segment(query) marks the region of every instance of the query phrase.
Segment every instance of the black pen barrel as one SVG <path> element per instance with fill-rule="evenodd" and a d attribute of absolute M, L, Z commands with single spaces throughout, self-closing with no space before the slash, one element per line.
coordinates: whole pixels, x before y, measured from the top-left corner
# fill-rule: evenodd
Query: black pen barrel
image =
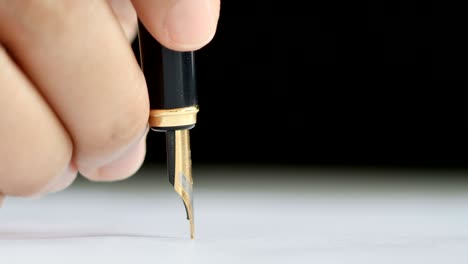
<path fill-rule="evenodd" d="M 147 83 L 151 109 L 172 109 L 189 107 L 197 105 L 197 98 L 194 55 L 194 51 L 183 52 L 175 51 L 162 46 L 147 30 L 140 21 L 138 24 L 139 29 L 140 61 Z"/>
<path fill-rule="evenodd" d="M 190 143 L 189 130 L 195 126 L 198 109 L 197 101 L 194 58 L 194 52 L 182 52 L 171 50 L 161 45 L 147 30 L 139 20 L 138 25 L 138 33 L 140 53 L 140 65 L 145 76 L 150 102 L 150 110 L 148 123 L 153 130 L 166 133 L 167 169 L 169 180 L 178 194 L 182 198 L 190 225 L 190 233 L 192 240 L 194 237 L 194 224 L 192 188 L 193 183 L 192 176 Z"/>

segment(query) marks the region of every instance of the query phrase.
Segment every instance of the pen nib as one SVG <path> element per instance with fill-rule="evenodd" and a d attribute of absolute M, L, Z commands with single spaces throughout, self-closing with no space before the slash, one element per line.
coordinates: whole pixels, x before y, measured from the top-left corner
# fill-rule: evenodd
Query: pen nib
<path fill-rule="evenodd" d="M 194 224 L 193 201 L 193 192 L 192 194 L 193 187 L 192 170 L 190 148 L 189 131 L 186 129 L 182 130 L 174 130 L 166 131 L 167 157 L 167 164 L 169 179 L 170 183 L 174 186 L 175 191 L 179 194 L 183 201 L 187 217 L 190 223 L 190 235 L 192 240 L 194 237 Z"/>

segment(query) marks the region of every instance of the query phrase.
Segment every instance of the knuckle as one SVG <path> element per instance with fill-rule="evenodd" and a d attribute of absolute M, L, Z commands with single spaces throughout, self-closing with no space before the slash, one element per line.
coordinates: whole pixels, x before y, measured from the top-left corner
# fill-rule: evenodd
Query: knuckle
<path fill-rule="evenodd" d="M 141 96 L 130 95 L 125 97 L 125 103 L 117 103 L 116 106 L 105 119 L 100 120 L 100 124 L 91 128 L 85 134 L 76 136 L 81 137 L 76 144 L 77 152 L 77 159 L 82 161 L 96 158 L 97 157 L 109 155 L 120 149 L 129 145 L 142 135 L 148 124 L 149 106 L 147 95 Z M 130 104 L 127 102 L 134 102 Z"/>
<path fill-rule="evenodd" d="M 0 1 L 1 2 L 7 2 L 2 5 L 0 3 L 0 15 L 4 15 L 4 19 L 7 24 L 15 30 L 23 32 L 22 35 L 30 37 L 39 36 L 45 32 L 54 32 L 54 33 L 58 39 L 62 33 L 63 34 L 69 31 L 71 27 L 79 23 L 78 18 L 80 14 L 86 12 L 85 7 L 92 11 L 92 7 L 86 7 L 97 1 L 87 1 L 86 5 L 83 1 L 64 1 L 44 0 L 40 1 L 32 0 L 22 0 L 20 1 Z M 37 40 L 50 41 L 56 41 L 55 39 L 45 38 L 33 38 Z"/>
<path fill-rule="evenodd" d="M 107 138 L 107 144 L 113 148 L 127 145 L 133 142 L 137 137 L 141 136 L 142 131 L 146 128 L 148 120 L 148 112 L 145 107 L 141 107 L 141 105 L 137 105 L 130 107 L 130 111 L 126 111 L 122 112 L 119 116 L 110 120 L 109 129 L 104 136 Z"/>

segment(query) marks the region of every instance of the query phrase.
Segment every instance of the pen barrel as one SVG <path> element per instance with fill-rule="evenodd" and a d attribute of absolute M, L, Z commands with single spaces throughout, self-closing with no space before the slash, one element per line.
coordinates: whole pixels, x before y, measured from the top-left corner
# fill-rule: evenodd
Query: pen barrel
<path fill-rule="evenodd" d="M 196 114 L 198 111 L 194 53 L 193 51 L 183 52 L 175 51 L 167 48 L 160 44 L 147 30 L 139 20 L 138 27 L 139 48 L 140 56 L 140 65 L 145 76 L 150 102 L 151 111 L 150 116 L 150 126 L 154 128 L 169 129 L 185 129 L 193 127 L 196 121 Z"/>

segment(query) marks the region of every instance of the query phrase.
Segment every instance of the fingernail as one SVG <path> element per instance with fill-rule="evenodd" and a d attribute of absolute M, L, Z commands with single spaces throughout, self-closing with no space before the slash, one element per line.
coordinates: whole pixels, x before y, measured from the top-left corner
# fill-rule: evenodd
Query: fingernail
<path fill-rule="evenodd" d="M 178 0 L 169 10 L 165 19 L 165 24 L 169 37 L 177 44 L 186 49 L 198 48 L 208 43 L 214 36 L 216 28 L 216 15 L 214 9 L 211 5 L 211 0 L 198 1 L 188 0 Z"/>
<path fill-rule="evenodd" d="M 133 146 L 122 156 L 116 160 L 97 169 L 85 175 L 88 179 L 96 181 L 113 181 L 122 180 L 134 175 L 141 166 L 143 164 L 146 153 L 146 136 Z"/>

